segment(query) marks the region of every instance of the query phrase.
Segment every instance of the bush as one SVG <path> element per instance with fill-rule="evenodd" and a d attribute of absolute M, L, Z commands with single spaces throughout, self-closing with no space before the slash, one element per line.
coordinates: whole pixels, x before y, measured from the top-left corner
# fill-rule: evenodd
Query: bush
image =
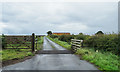
<path fill-rule="evenodd" d="M 62 41 L 64 41 L 70 43 L 72 38 L 73 40 L 74 38 L 74 36 L 72 35 L 61 35 L 58 39 Z"/>
<path fill-rule="evenodd" d="M 60 36 L 56 35 L 50 35 L 51 38 L 58 38 Z"/>
<path fill-rule="evenodd" d="M 118 35 L 116 34 L 107 34 L 103 35 L 98 35 L 90 36 L 89 38 L 85 38 L 87 39 L 83 42 L 86 44 L 90 47 L 93 47 L 99 50 L 110 51 L 116 53 L 118 52 Z"/>
<path fill-rule="evenodd" d="M 82 35 L 78 34 L 80 35 L 76 35 L 76 39 L 83 40 L 84 40 L 88 37 L 90 36 L 88 35 L 84 35 L 80 34 Z"/>

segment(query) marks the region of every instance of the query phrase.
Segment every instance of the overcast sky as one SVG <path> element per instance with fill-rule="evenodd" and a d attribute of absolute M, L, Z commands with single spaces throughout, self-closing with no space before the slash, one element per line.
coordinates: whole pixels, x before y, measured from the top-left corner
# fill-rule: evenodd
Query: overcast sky
<path fill-rule="evenodd" d="M 26 2 L 18 3 L 13 2 L 11 2 L 6 3 L 0 3 L 0 33 L 9 34 L 30 34 L 34 32 L 34 33 L 39 34 L 46 34 L 46 32 L 50 30 L 53 32 L 69 32 L 72 34 L 77 34 L 81 32 L 87 34 L 93 34 L 98 31 L 101 30 L 106 33 L 111 32 L 117 32 L 118 30 L 118 3 L 116 2 L 37 2 L 30 2 L 32 3 Z M 1 16 L 2 14 L 2 18 Z"/>

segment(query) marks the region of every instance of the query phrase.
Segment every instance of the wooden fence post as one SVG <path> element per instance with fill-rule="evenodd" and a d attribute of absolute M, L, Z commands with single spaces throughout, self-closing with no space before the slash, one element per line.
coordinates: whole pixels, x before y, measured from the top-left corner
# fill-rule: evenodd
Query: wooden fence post
<path fill-rule="evenodd" d="M 36 34 L 32 33 L 32 52 L 36 51 L 35 50 L 35 35 Z"/>
<path fill-rule="evenodd" d="M 6 45 L 5 40 L 5 36 L 6 35 L 2 34 L 2 49 L 5 49 Z"/>

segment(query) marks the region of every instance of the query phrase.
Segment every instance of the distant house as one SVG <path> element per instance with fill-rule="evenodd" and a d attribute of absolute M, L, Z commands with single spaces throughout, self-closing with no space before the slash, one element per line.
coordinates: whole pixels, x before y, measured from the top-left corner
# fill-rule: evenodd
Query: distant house
<path fill-rule="evenodd" d="M 56 35 L 70 35 L 70 33 L 58 32 L 60 33 L 55 32 L 51 34 Z"/>

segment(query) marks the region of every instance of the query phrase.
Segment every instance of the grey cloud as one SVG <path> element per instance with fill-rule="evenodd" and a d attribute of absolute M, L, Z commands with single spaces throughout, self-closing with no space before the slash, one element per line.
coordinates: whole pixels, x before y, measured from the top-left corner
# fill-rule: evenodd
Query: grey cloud
<path fill-rule="evenodd" d="M 79 3 L 4 3 L 3 8 L 2 14 L 3 16 L 3 22 L 7 23 L 7 27 L 5 28 L 3 28 L 3 33 L 27 33 L 25 34 L 33 32 L 40 34 L 45 34 L 47 30 L 58 31 L 69 31 L 72 33 L 76 33 L 74 34 L 81 32 L 91 34 L 97 31 L 98 30 L 102 30 L 106 32 L 110 32 L 115 31 L 115 32 L 117 31 L 116 26 L 117 28 L 117 3 L 93 3 L 95 2 L 89 3 L 81 3 L 77 2 Z M 82 29 L 81 26 L 86 26 L 85 29 Z M 74 26 L 76 22 L 77 26 Z M 67 25 L 70 24 L 72 25 Z M 69 27 L 72 26 L 74 27 Z M 67 27 L 64 27 L 65 26 Z"/>

